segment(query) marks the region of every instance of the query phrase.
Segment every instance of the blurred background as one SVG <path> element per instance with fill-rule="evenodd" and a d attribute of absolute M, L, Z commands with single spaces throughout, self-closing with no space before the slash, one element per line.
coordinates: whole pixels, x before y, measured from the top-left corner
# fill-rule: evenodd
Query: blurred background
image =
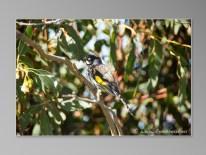
<path fill-rule="evenodd" d="M 50 54 L 69 58 L 77 67 L 80 73 L 87 78 L 87 68 L 82 60 L 87 54 L 92 52 L 99 55 L 105 63 L 113 66 L 117 72 L 118 81 L 121 93 L 124 99 L 128 101 L 129 105 L 134 111 L 135 117 L 130 116 L 121 102 L 116 100 L 113 96 L 103 93 L 105 104 L 113 109 L 117 115 L 123 131 L 124 135 L 191 135 L 191 32 L 191 20 L 187 19 L 101 19 L 82 20 L 62 19 L 18 19 L 16 22 L 16 29 L 40 45 L 45 52 Z M 94 98 L 88 88 L 69 70 L 65 64 L 59 64 L 49 60 L 37 54 L 36 50 L 22 40 L 16 39 L 16 135 L 110 135 L 110 131 L 105 118 L 99 106 L 94 104 L 76 100 L 69 100 L 61 96 L 74 93 L 81 97 Z"/>

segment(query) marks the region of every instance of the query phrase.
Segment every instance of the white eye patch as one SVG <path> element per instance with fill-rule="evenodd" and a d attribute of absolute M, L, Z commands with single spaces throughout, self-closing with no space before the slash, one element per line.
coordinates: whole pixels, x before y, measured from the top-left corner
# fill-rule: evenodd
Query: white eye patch
<path fill-rule="evenodd" d="M 86 64 L 89 65 L 91 65 L 91 61 L 87 60 L 86 59 Z"/>

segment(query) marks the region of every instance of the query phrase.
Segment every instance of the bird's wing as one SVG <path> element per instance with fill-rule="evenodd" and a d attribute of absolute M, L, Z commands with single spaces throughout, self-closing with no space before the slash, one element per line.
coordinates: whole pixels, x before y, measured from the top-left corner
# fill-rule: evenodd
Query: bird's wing
<path fill-rule="evenodd" d="M 118 96 L 120 94 L 119 91 L 118 84 L 116 78 L 115 78 L 113 73 L 108 66 L 104 65 L 98 65 L 100 66 L 96 66 L 96 68 L 95 68 L 97 72 L 101 73 L 103 80 L 106 81 L 106 84 L 102 86 L 106 89 L 111 93 L 116 96 Z"/>
<path fill-rule="evenodd" d="M 98 65 L 97 67 L 96 65 L 96 70 L 100 73 L 101 73 L 103 78 L 108 81 L 111 82 L 115 82 L 116 80 L 113 75 L 111 69 L 110 70 L 109 66 L 103 65 Z"/>

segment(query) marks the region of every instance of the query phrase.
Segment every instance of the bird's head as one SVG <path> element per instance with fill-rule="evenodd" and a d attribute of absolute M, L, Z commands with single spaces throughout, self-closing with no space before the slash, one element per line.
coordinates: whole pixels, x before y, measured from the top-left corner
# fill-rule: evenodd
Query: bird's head
<path fill-rule="evenodd" d="M 103 63 L 102 62 L 102 61 L 100 57 L 90 54 L 84 59 L 84 60 L 88 66 L 95 66 Z"/>

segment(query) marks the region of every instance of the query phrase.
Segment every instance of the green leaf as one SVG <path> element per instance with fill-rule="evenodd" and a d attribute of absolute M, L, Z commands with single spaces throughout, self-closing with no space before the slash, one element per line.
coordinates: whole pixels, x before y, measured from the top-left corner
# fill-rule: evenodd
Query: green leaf
<path fill-rule="evenodd" d="M 27 53 L 25 52 L 30 52 L 33 50 L 31 48 L 26 45 L 28 44 L 26 44 L 21 40 L 20 39 L 18 46 L 18 51 L 19 55 L 23 55 Z M 30 38 L 32 37 L 32 26 L 27 26 L 27 27 L 24 33 L 26 35 Z"/>
<path fill-rule="evenodd" d="M 25 44 L 22 40 L 20 40 L 18 46 L 18 54 L 20 55 L 24 55 L 28 52 L 31 52 L 33 50 Z"/>
<path fill-rule="evenodd" d="M 180 20 L 183 25 L 186 29 L 190 26 L 191 20 L 189 19 L 182 19 Z"/>
<path fill-rule="evenodd" d="M 80 104 L 78 101 L 75 101 L 65 100 L 61 102 L 62 109 L 63 109 L 68 112 L 79 110 L 83 109 L 85 108 L 81 105 Z"/>
<path fill-rule="evenodd" d="M 184 47 L 175 46 L 171 46 L 171 45 L 167 48 L 171 50 L 169 51 L 173 51 L 169 53 L 174 56 L 178 59 L 180 59 L 181 65 L 184 66 L 190 66 L 190 64 L 188 59 L 186 59 L 186 55 L 184 54 L 186 54 L 185 49 Z"/>
<path fill-rule="evenodd" d="M 87 30 L 84 35 L 82 39 L 82 42 L 84 46 L 85 46 L 92 37 L 92 33 L 88 30 Z"/>
<path fill-rule="evenodd" d="M 39 136 L 41 132 L 40 126 L 37 122 L 37 124 L 35 124 L 32 130 L 32 136 Z"/>
<path fill-rule="evenodd" d="M 68 47 L 68 43 L 64 34 L 62 34 L 60 38 L 61 38 L 61 42 L 63 47 L 67 49 Z"/>
<path fill-rule="evenodd" d="M 153 90 L 156 86 L 158 82 L 158 75 L 160 71 L 164 56 L 163 58 L 163 50 L 162 46 L 158 41 L 154 40 L 153 41 L 151 45 L 150 44 L 149 53 L 150 51 L 149 55 L 149 59 L 148 64 L 149 64 L 148 73 L 149 74 L 148 87 L 149 90 Z"/>
<path fill-rule="evenodd" d="M 126 66 L 126 71 L 127 75 L 132 73 L 134 64 L 135 62 L 136 57 L 135 56 L 135 45 L 136 44 L 132 43 L 132 50 L 130 51 Z"/>
<path fill-rule="evenodd" d="M 174 28 L 174 34 L 177 35 L 181 26 L 181 25 L 180 21 L 176 20 L 178 21 L 175 21 Z"/>
<path fill-rule="evenodd" d="M 31 70 L 33 70 L 39 74 L 41 75 L 39 76 L 48 76 L 52 77 L 53 76 L 52 73 L 49 72 L 49 71 L 42 69 L 32 69 L 31 67 Z"/>
<path fill-rule="evenodd" d="M 158 82 L 158 76 L 155 76 L 149 79 L 149 83 L 148 87 L 152 89 L 155 88 Z"/>
<path fill-rule="evenodd" d="M 53 128 L 50 122 L 49 116 L 48 115 L 46 111 L 44 110 L 42 110 L 40 117 L 40 123 L 41 135 L 52 135 Z"/>
<path fill-rule="evenodd" d="M 79 105 L 84 109 L 91 108 L 92 105 L 90 105 L 92 104 L 84 101 L 79 101 Z"/>
<path fill-rule="evenodd" d="M 42 89 L 44 92 L 45 94 L 48 90 L 48 92 L 55 92 L 53 93 L 57 92 L 55 90 L 54 82 L 53 79 L 49 77 L 44 75 L 39 75 L 41 76 L 38 76 L 41 82 Z"/>
<path fill-rule="evenodd" d="M 170 20 L 166 19 L 165 22 L 166 29 L 167 27 L 168 29 L 170 22 Z"/>
<path fill-rule="evenodd" d="M 29 108 L 28 112 L 32 113 L 33 115 L 40 111 L 42 107 L 42 105 L 40 104 L 36 104 L 38 105 L 33 105 Z"/>
<path fill-rule="evenodd" d="M 77 87 L 74 83 L 70 82 L 68 82 L 66 86 L 68 88 L 75 92 L 78 92 L 78 88 Z"/>
<path fill-rule="evenodd" d="M 115 68 L 116 68 L 116 44 L 115 46 L 116 35 L 115 31 L 113 31 L 110 39 L 110 46 L 111 48 L 110 57 Z"/>
<path fill-rule="evenodd" d="M 28 66 L 28 67 L 32 67 L 33 66 L 33 62 L 31 60 L 28 56 L 22 55 L 20 59 L 20 63 L 21 62 Z"/>
<path fill-rule="evenodd" d="M 48 68 L 48 62 L 44 59 L 38 54 L 34 56 L 36 58 L 34 60 L 38 62 L 42 62 L 40 63 L 44 66 L 47 66 Z"/>
<path fill-rule="evenodd" d="M 79 25 L 81 28 L 81 30 L 85 30 L 83 29 L 89 25 L 91 25 L 93 29 L 96 29 L 94 24 L 94 20 L 88 19 L 85 19 L 81 20 L 77 20 L 78 27 Z"/>
<path fill-rule="evenodd" d="M 67 47 L 66 51 L 64 50 L 61 51 L 70 58 L 75 58 L 73 59 L 77 58 L 81 58 L 82 57 L 78 54 L 82 52 L 81 51 L 80 52 L 76 44 L 69 44 Z"/>
<path fill-rule="evenodd" d="M 28 128 L 26 127 L 31 123 L 32 119 L 32 116 L 30 112 L 27 111 L 23 113 L 20 117 L 19 122 L 22 129 Z"/>
<path fill-rule="evenodd" d="M 104 33 L 107 35 L 111 34 L 110 33 L 110 29 L 108 28 L 107 28 L 103 30 L 103 34 Z"/>
<path fill-rule="evenodd" d="M 32 122 L 33 120 L 33 116 L 38 112 L 41 110 L 41 106 L 39 103 L 38 105 L 34 105 L 32 106 L 20 116 L 19 123 L 21 124 L 21 128 L 23 129 L 27 128 L 28 125 L 34 123 Z"/>
<path fill-rule="evenodd" d="M 94 47 L 95 45 L 95 51 L 100 52 L 103 45 L 109 46 L 108 45 L 106 41 L 107 40 L 102 39 L 100 40 L 98 40 L 96 41 Z"/>
<path fill-rule="evenodd" d="M 58 50 L 59 50 L 69 57 L 69 58 L 80 59 L 82 58 L 82 52 L 83 54 L 82 50 L 84 49 L 81 50 L 76 43 L 73 43 L 69 44 L 66 39 L 64 35 L 61 35 L 61 41 L 59 38 L 58 43 Z"/>
<path fill-rule="evenodd" d="M 122 94 L 124 99 L 130 100 L 129 99 L 133 98 L 133 95 L 135 90 L 133 89 L 129 89 L 127 90 Z"/>
<path fill-rule="evenodd" d="M 150 82 L 151 81 L 146 81 L 148 82 L 142 83 L 139 85 L 139 91 L 143 93 L 148 93 L 148 86 Z"/>
<path fill-rule="evenodd" d="M 61 114 L 60 116 L 60 111 L 58 110 L 56 106 L 51 103 L 50 103 L 48 107 L 48 110 L 51 111 L 52 115 L 54 116 L 57 121 L 62 121 Z"/>
<path fill-rule="evenodd" d="M 170 28 L 174 29 L 172 28 L 174 28 L 175 21 L 172 19 L 170 19 Z"/>
<path fill-rule="evenodd" d="M 187 85 L 188 81 L 186 77 L 187 68 L 182 66 L 182 64 L 180 60 L 179 60 L 177 68 L 177 75 L 179 79 L 179 86 L 178 95 L 180 104 L 183 104 L 185 102 L 187 94 Z"/>
<path fill-rule="evenodd" d="M 81 39 L 77 33 L 72 26 L 65 25 L 63 26 L 67 32 L 70 36 L 71 37 L 73 38 L 76 44 L 78 50 L 76 51 L 75 55 L 76 59 L 83 59 L 86 55 L 85 51 L 84 50 L 84 45 Z"/>
<path fill-rule="evenodd" d="M 27 37 L 31 38 L 32 36 L 32 26 L 27 26 L 27 27 L 25 31 L 25 35 L 27 35 Z"/>
<path fill-rule="evenodd" d="M 69 52 L 71 51 L 68 50 L 68 46 L 66 43 L 66 46 L 63 42 L 63 40 L 58 39 L 57 44 L 57 52 L 61 52 L 60 53 L 62 52 L 63 53 L 70 58 L 71 56 Z"/>
<path fill-rule="evenodd" d="M 69 57 L 71 56 L 67 54 L 69 53 L 67 52 L 70 52 L 69 47 L 69 43 L 68 43 L 64 34 L 62 34 L 60 38 L 59 40 L 58 38 L 57 46 L 57 50 L 58 50 L 64 53 Z"/>

